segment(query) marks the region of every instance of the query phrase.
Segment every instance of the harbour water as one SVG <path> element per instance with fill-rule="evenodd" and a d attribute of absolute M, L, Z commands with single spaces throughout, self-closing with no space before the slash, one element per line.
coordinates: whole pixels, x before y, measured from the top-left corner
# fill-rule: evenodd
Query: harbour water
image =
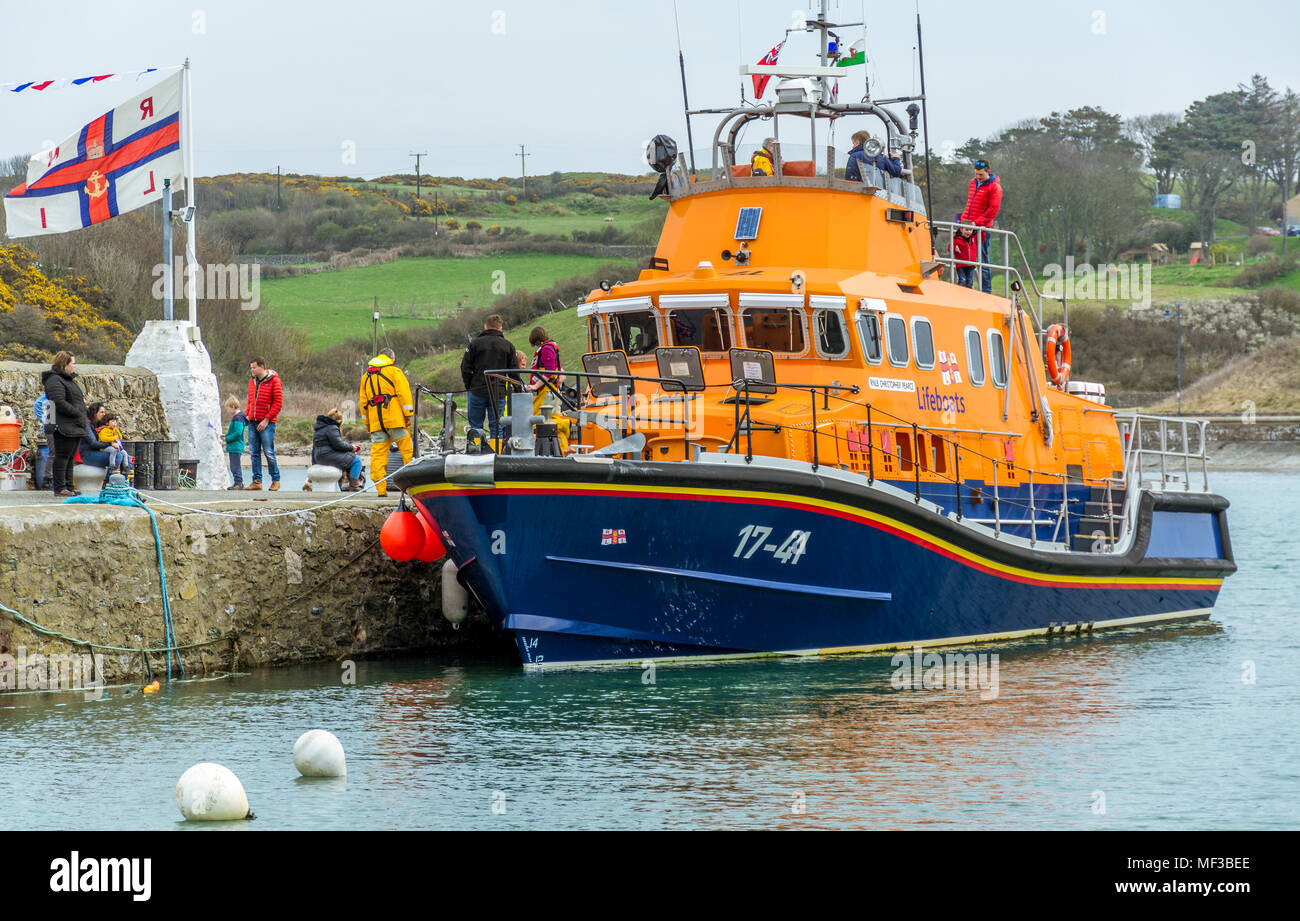
<path fill-rule="evenodd" d="M 1300 643 L 1294 623 L 1300 551 L 1279 524 L 1300 520 L 1300 475 L 1221 471 L 1211 482 L 1233 502 L 1229 521 L 1239 572 L 1227 580 L 1212 622 L 1201 626 L 1027 641 L 965 650 L 998 655 L 997 692 L 898 689 L 889 655 L 525 674 L 514 664 L 420 659 L 357 663 L 353 684 L 338 663 L 176 685 L 150 697 L 121 687 L 93 702 L 76 693 L 0 694 L 0 827 L 8 829 L 778 828 L 1295 829 L 1300 823 Z M 219 761 L 240 775 L 257 819 L 201 826 L 182 821 L 172 795 L 182 771 L 200 761 Z M 348 776 L 337 780 L 299 779 L 290 758 L 294 740 L 310 727 L 333 730 L 348 749 Z"/>

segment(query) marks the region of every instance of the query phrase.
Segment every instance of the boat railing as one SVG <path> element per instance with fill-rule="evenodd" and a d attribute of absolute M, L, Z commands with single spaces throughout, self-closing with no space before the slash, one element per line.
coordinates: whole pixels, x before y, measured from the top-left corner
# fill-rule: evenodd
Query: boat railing
<path fill-rule="evenodd" d="M 1038 329 L 1043 330 L 1042 305 L 1044 299 L 1056 301 L 1060 304 L 1064 323 L 1068 326 L 1068 303 L 1065 297 L 1044 294 L 1038 287 L 1017 235 L 1013 230 L 993 227 L 976 227 L 974 237 L 976 252 L 976 260 L 956 259 L 952 245 L 957 232 L 972 225 L 948 221 L 931 221 L 930 225 L 937 238 L 935 242 L 935 261 L 948 269 L 945 273 L 949 281 L 957 283 L 957 269 L 972 269 L 972 287 L 978 288 L 982 270 L 1002 272 L 1004 287 L 1004 296 L 1010 298 L 1013 292 L 1021 290 L 1032 291 L 1033 296 L 1031 300 Z M 991 237 L 989 262 L 982 259 L 981 233 Z M 997 249 L 993 243 L 996 239 L 1001 241 L 1002 263 L 992 261 Z M 1018 266 L 1012 258 L 1012 246 L 1019 258 Z"/>
<path fill-rule="evenodd" d="M 1108 501 L 1124 488 L 1124 481 L 1039 470 L 981 451 L 948 435 L 951 430 L 922 425 L 855 398 L 860 393 L 858 385 L 778 383 L 739 379 L 729 383 L 704 385 L 703 390 L 730 390 L 734 413 L 731 437 L 718 451 L 743 456 L 745 463 L 755 462 L 754 435 L 762 432 L 807 431 L 811 437 L 809 469 L 814 472 L 827 464 L 861 474 L 870 486 L 879 479 L 899 489 L 899 479 L 883 480 L 878 467 L 887 456 L 900 474 L 911 474 L 913 500 L 947 508 L 956 521 L 986 527 L 996 539 L 1023 528 L 1031 548 L 1042 542 L 1057 549 L 1070 547 L 1071 506 L 1080 500 L 1070 497 L 1067 485 L 1105 488 Z M 626 437 L 639 423 L 628 399 L 638 384 L 654 385 L 684 397 L 681 418 L 654 419 L 658 425 L 682 426 L 683 458 L 696 458 L 700 445 L 692 445 L 690 396 L 700 394 L 700 388 L 688 389 L 681 379 L 642 375 L 562 370 L 561 374 L 579 381 L 619 382 L 619 393 L 608 404 L 592 406 L 591 396 L 576 399 L 533 369 L 505 369 L 484 373 L 491 384 L 505 388 L 535 374 L 556 397 L 561 409 L 576 413 L 612 408 L 611 439 Z M 807 425 L 757 418 L 754 413 L 772 389 L 807 393 L 811 418 Z M 1094 542 L 1093 552 L 1108 552 L 1121 544 L 1132 526 L 1131 500 L 1135 490 L 1128 490 L 1123 513 L 1112 516 L 1106 541 Z M 976 487 L 962 478 L 962 464 L 987 465 L 992 477 Z M 865 453 L 865 470 L 852 470 L 840 461 L 847 452 Z M 1125 479 L 1141 474 L 1144 452 L 1131 452 Z M 1021 434 L 972 429 L 965 432 L 980 439 L 991 437 L 1006 441 Z M 1166 458 L 1176 456 L 1189 464 L 1198 454 L 1173 450 L 1165 437 Z M 1040 499 L 1037 489 L 1059 483 L 1060 498 Z M 838 424 L 859 428 L 860 435 L 852 440 L 834 427 Z M 987 516 L 973 517 L 964 510 L 988 502 Z M 845 420 L 845 405 L 862 409 L 862 418 Z M 887 451 L 877 434 L 886 430 L 897 447 Z M 490 399 L 490 415 L 506 419 Z M 512 432 L 517 432 L 525 420 L 512 420 Z M 1052 528 L 1047 538 L 1039 537 L 1040 529 Z M 951 489 L 951 500 L 944 500 L 944 489 Z M 530 416 L 526 424 L 537 423 L 538 417 Z M 629 448 L 619 453 L 640 453 Z M 1161 417 L 1144 417 L 1159 422 Z"/>

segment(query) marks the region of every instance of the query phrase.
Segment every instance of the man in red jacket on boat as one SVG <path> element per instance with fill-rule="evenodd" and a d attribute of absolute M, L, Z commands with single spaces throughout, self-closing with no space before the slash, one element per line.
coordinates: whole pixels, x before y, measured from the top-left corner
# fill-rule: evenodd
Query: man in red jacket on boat
<path fill-rule="evenodd" d="M 992 173 L 987 160 L 978 159 L 974 161 L 974 176 L 970 183 L 966 206 L 961 215 L 961 222 L 969 222 L 981 227 L 992 227 L 999 211 L 1002 198 L 1002 189 L 999 178 Z M 980 233 L 980 261 L 985 265 L 980 269 L 981 279 L 981 290 L 986 293 L 992 293 L 991 281 L 990 252 L 991 234 Z"/>

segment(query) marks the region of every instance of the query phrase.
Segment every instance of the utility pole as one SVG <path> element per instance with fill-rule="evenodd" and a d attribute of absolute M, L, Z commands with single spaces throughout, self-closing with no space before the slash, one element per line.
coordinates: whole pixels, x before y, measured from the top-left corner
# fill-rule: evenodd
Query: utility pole
<path fill-rule="evenodd" d="M 433 214 L 435 221 L 435 238 L 438 234 L 438 217 L 440 205 L 438 192 L 435 188 L 435 204 L 433 208 Z"/>
<path fill-rule="evenodd" d="M 420 181 L 420 158 L 428 155 L 426 151 L 421 153 L 413 153 L 409 155 L 416 159 L 416 196 L 417 202 L 420 197 L 420 190 L 421 186 Z M 416 219 L 419 220 L 418 204 L 416 210 Z"/>
<path fill-rule="evenodd" d="M 281 210 L 281 170 L 280 165 L 277 165 L 277 187 L 276 208 L 277 212 Z"/>
<path fill-rule="evenodd" d="M 523 185 L 523 194 L 526 195 L 526 157 L 530 155 L 525 152 L 525 144 L 520 144 L 520 152 L 516 155 L 521 158 L 521 173 Z"/>

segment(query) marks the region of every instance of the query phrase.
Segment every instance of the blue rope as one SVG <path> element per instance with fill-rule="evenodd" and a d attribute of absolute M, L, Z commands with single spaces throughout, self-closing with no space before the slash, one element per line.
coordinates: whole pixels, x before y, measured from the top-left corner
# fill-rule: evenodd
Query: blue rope
<path fill-rule="evenodd" d="M 65 499 L 63 504 L 102 504 L 141 508 L 146 511 L 151 520 L 160 577 L 164 624 L 164 644 L 166 648 L 168 681 L 172 680 L 172 656 L 175 654 L 181 677 L 185 676 L 184 664 L 179 652 L 175 650 L 176 644 L 173 618 L 167 585 L 160 533 L 155 512 L 140 499 L 137 491 L 123 483 L 112 482 L 121 475 L 115 475 L 96 497 L 76 496 Z"/>

